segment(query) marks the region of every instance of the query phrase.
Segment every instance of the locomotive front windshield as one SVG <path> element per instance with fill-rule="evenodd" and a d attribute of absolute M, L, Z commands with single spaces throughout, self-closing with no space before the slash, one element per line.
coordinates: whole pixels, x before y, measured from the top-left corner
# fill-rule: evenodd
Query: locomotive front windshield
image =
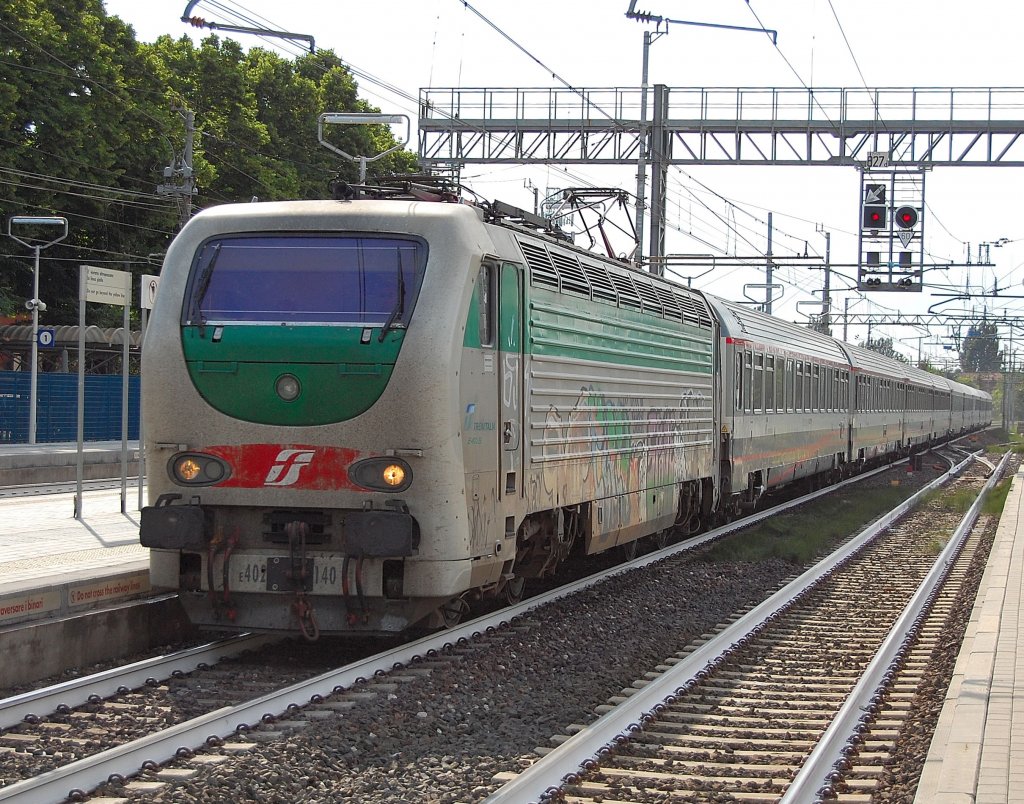
<path fill-rule="evenodd" d="M 183 323 L 197 325 L 222 322 L 271 323 L 321 323 L 390 328 L 406 324 L 414 304 L 426 256 L 426 246 L 421 241 L 403 238 L 345 235 L 269 234 L 214 238 L 204 244 L 194 262 L 187 304 L 183 310 Z"/>

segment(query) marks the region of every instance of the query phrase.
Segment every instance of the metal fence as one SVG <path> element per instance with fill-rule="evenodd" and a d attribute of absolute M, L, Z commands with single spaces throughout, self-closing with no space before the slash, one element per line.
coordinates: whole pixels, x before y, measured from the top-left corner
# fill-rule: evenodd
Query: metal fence
<path fill-rule="evenodd" d="M 39 373 L 37 381 L 37 443 L 52 442 L 72 442 L 77 440 L 77 373 Z M 84 441 L 120 440 L 121 436 L 122 392 L 122 375 L 85 375 Z M 0 443 L 28 443 L 30 391 L 31 374 L 27 371 L 0 371 Z M 139 430 L 139 375 L 129 376 L 128 439 L 137 439 Z"/>

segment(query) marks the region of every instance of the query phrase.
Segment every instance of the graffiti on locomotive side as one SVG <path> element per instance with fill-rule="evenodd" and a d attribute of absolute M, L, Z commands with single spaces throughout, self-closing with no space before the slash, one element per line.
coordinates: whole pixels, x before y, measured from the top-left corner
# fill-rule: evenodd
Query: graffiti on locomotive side
<path fill-rule="evenodd" d="M 509 410 L 513 411 L 518 410 L 519 406 L 518 390 L 520 382 L 520 369 L 521 363 L 520 356 L 516 354 L 507 353 L 503 354 L 504 366 L 502 386 L 503 404 Z"/>
<path fill-rule="evenodd" d="M 543 486 L 532 489 L 538 498 L 546 496 L 557 505 L 571 504 L 576 501 L 626 495 L 623 499 L 630 510 L 622 512 L 627 521 L 639 521 L 646 516 L 647 498 L 641 493 L 645 488 L 669 485 L 677 478 L 688 476 L 693 461 L 711 462 L 713 453 L 710 443 L 693 449 L 708 416 L 709 401 L 700 389 L 685 389 L 675 401 L 655 402 L 638 396 L 610 396 L 594 384 L 582 386 L 572 405 L 561 409 L 555 404 L 549 405 L 543 425 L 542 454 L 544 458 Z"/>

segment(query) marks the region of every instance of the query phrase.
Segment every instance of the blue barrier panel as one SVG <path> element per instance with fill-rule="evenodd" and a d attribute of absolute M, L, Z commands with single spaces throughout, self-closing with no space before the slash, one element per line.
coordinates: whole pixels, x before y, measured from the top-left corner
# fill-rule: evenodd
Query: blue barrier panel
<path fill-rule="evenodd" d="M 37 375 L 37 401 L 36 443 L 55 442 L 72 442 L 77 440 L 77 374 L 61 373 L 41 373 Z M 101 440 L 117 440 L 121 438 L 122 379 L 121 375 L 85 375 L 85 390 L 84 439 L 88 441 Z M 0 443 L 28 443 L 28 435 L 31 374 L 26 371 L 0 371 Z M 129 381 L 128 439 L 137 439 L 139 427 L 139 376 L 131 375 Z"/>

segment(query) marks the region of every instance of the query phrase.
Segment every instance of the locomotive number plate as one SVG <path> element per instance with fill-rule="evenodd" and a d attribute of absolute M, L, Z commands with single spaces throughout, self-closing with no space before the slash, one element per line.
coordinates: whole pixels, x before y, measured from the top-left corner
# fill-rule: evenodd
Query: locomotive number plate
<path fill-rule="evenodd" d="M 294 561 L 289 557 L 272 557 L 267 560 L 266 585 L 266 590 L 273 592 L 284 592 L 296 590 L 301 582 L 305 592 L 312 592 L 314 576 L 314 560 L 310 557 L 303 561 Z"/>
<path fill-rule="evenodd" d="M 296 590 L 292 579 L 293 567 L 292 559 L 288 556 L 236 555 L 230 558 L 230 587 L 233 592 L 274 592 L 287 593 Z M 342 559 L 322 558 L 318 559 L 306 558 L 304 590 L 316 594 L 341 594 Z M 219 560 L 214 569 L 215 589 L 221 589 L 221 570 Z M 300 569 L 297 561 L 295 569 Z"/>

